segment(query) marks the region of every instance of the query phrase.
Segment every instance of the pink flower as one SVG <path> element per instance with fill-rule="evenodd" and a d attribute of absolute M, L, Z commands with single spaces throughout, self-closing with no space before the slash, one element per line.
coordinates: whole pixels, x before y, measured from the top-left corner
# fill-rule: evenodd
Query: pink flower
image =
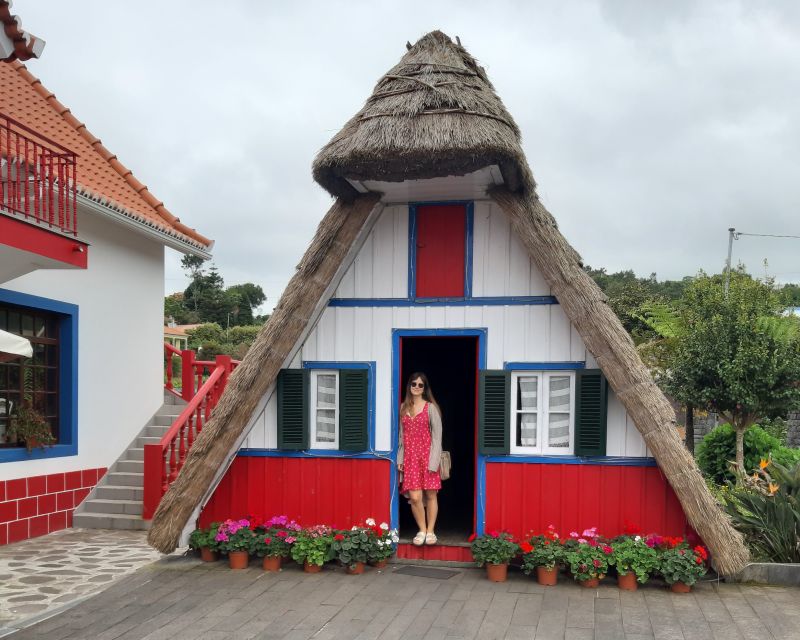
<path fill-rule="evenodd" d="M 264 543 L 267 544 L 271 544 L 272 540 L 270 537 L 266 537 L 264 540 Z"/>
<path fill-rule="evenodd" d="M 601 562 L 597 559 L 593 559 L 593 564 L 595 568 L 599 568 L 601 564 Z"/>
<path fill-rule="evenodd" d="M 581 538 L 578 539 L 578 542 L 581 544 L 587 544 L 587 539 L 581 537 Z"/>
<path fill-rule="evenodd" d="M 593 528 L 586 529 L 583 531 L 582 536 L 586 538 L 594 538 L 598 536 L 597 531 L 597 527 L 591 527 Z"/>
<path fill-rule="evenodd" d="M 568 535 L 573 538 L 577 538 L 581 535 L 576 531 L 573 531 Z"/>
<path fill-rule="evenodd" d="M 606 545 L 603 545 L 602 549 L 605 554 L 610 554 L 614 551 L 613 550 L 610 546 Z"/>
<path fill-rule="evenodd" d="M 289 544 L 293 544 L 296 540 L 296 538 L 292 536 L 288 536 L 285 538 L 285 542 Z"/>

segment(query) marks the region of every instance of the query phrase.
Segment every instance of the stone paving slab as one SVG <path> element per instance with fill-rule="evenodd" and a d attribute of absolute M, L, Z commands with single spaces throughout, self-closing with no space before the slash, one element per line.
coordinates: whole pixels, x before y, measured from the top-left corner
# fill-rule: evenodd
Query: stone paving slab
<path fill-rule="evenodd" d="M 104 638 L 110 640 L 152 640 L 359 639 L 529 638 L 534 639 L 655 640 L 716 639 L 800 640 L 800 588 L 702 582 L 688 595 L 671 594 L 662 583 L 649 584 L 632 593 L 619 591 L 610 580 L 590 591 L 564 579 L 557 587 L 543 587 L 515 570 L 506 583 L 489 583 L 480 569 L 463 569 L 446 581 L 398 573 L 399 564 L 383 570 L 370 569 L 362 576 L 348 576 L 341 568 L 327 567 L 318 575 L 306 574 L 293 563 L 277 574 L 263 572 L 254 560 L 246 571 L 230 571 L 223 562 L 207 564 L 191 557 L 173 555 L 144 566 L 68 610 L 16 633 L 12 639 L 65 640 Z"/>
<path fill-rule="evenodd" d="M 30 617 L 44 615 L 102 590 L 109 584 L 164 556 L 146 544 L 146 531 L 118 531 L 83 529 L 66 529 L 44 536 L 0 547 L 0 637 L 6 635 Z"/>

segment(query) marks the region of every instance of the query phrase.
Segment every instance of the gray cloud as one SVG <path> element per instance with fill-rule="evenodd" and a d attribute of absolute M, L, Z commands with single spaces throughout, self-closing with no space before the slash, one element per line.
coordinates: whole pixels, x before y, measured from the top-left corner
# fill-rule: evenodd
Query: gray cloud
<path fill-rule="evenodd" d="M 246 281 L 261 283 L 274 305 L 331 200 L 309 177 L 312 156 L 362 104 L 378 78 L 403 55 L 405 43 L 436 27 L 457 36 L 482 63 L 523 132 L 525 149 L 540 186 L 540 193 L 571 242 L 591 265 L 676 277 L 722 267 L 729 225 L 751 232 L 800 234 L 800 119 L 800 6 L 793 2 L 756 3 L 727 1 L 651 3 L 606 0 L 565 3 L 493 2 L 436 2 L 307 3 L 179 1 L 164 3 L 18 1 L 14 6 L 30 29 L 48 41 L 43 58 L 27 65 L 177 216 L 216 240 L 215 261 L 229 284 Z M 735 245 L 735 256 L 760 274 L 763 258 L 781 281 L 800 281 L 800 241 L 744 238 Z M 167 291 L 185 287 L 176 256 L 168 257 Z"/>

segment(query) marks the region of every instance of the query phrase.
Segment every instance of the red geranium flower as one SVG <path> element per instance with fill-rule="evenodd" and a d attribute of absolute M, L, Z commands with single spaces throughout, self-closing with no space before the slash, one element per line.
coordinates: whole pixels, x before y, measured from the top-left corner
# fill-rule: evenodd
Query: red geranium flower
<path fill-rule="evenodd" d="M 601 563 L 597 558 L 593 559 L 593 564 L 595 568 L 598 568 L 601 564 Z"/>
<path fill-rule="evenodd" d="M 265 537 L 264 542 L 266 544 L 270 544 L 272 540 L 270 537 Z"/>
<path fill-rule="evenodd" d="M 630 522 L 626 520 L 624 527 L 624 535 L 636 535 L 641 533 L 641 528 L 637 525 Z"/>
<path fill-rule="evenodd" d="M 337 534 L 334 536 L 334 540 L 339 541 L 341 541 L 345 539 L 345 536 L 342 534 Z"/>
<path fill-rule="evenodd" d="M 283 538 L 287 537 L 288 533 L 282 529 L 275 534 L 279 537 Z"/>
<path fill-rule="evenodd" d="M 608 546 L 609 545 L 604 545 L 602 548 L 603 552 L 607 555 L 612 553 L 613 551 L 612 547 Z"/>
<path fill-rule="evenodd" d="M 533 550 L 533 546 L 531 545 L 527 542 L 522 542 L 519 546 L 523 553 L 529 553 Z"/>

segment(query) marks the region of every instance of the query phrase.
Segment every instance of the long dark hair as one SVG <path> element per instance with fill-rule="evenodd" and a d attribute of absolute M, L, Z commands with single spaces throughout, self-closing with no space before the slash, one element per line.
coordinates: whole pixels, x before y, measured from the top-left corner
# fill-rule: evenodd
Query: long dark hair
<path fill-rule="evenodd" d="M 413 402 L 413 398 L 411 394 L 411 382 L 420 378 L 424 385 L 422 396 L 424 400 L 434 405 L 441 416 L 441 411 L 438 404 L 435 399 L 430 386 L 427 376 L 421 372 L 413 372 L 407 381 L 404 399 L 400 408 L 400 416 L 407 415 L 411 415 L 411 409 Z"/>

